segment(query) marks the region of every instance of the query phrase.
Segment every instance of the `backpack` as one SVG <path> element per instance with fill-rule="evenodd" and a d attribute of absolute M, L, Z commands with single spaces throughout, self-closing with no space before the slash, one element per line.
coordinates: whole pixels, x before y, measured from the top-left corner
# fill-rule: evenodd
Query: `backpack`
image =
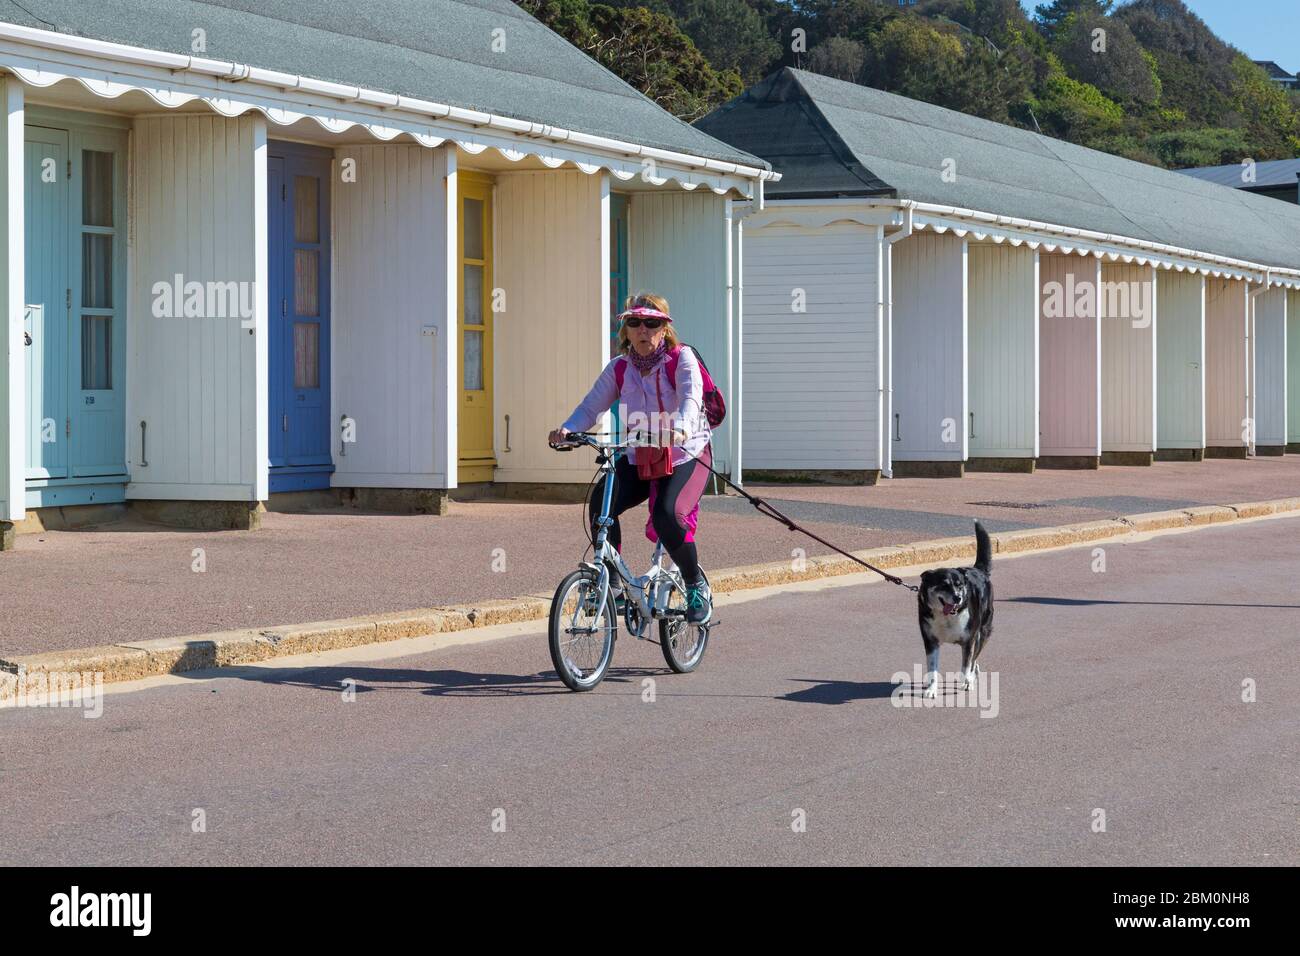
<path fill-rule="evenodd" d="M 710 428 L 717 428 L 725 418 L 726 406 L 724 398 L 720 390 L 716 385 L 699 351 L 694 346 L 690 346 L 694 352 L 701 368 L 703 408 Z M 666 372 L 670 380 L 675 383 L 675 376 L 681 349 L 689 346 L 683 344 L 675 351 L 669 354 L 666 361 Z M 615 368 L 616 384 L 621 394 L 625 374 L 629 363 L 626 357 L 621 357 Z"/>

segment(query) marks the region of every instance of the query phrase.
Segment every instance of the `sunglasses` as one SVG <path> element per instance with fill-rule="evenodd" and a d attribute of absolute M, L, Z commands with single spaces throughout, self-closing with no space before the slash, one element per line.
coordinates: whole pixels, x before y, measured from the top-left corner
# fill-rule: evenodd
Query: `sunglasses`
<path fill-rule="evenodd" d="M 635 317 L 629 317 L 624 320 L 624 326 L 627 328 L 635 329 L 644 325 L 647 329 L 652 331 L 658 329 L 664 324 L 662 320 L 658 319 L 648 318 L 644 319 Z"/>

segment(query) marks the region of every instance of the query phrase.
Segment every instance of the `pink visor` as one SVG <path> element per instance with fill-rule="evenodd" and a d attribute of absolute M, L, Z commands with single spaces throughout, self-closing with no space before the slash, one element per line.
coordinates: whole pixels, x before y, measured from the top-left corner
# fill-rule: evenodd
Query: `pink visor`
<path fill-rule="evenodd" d="M 629 317 L 648 318 L 653 318 L 662 320 L 666 322 L 672 322 L 671 317 L 666 313 L 660 311 L 652 307 L 644 306 L 638 306 L 626 310 L 619 315 L 619 320 L 621 321 Z"/>

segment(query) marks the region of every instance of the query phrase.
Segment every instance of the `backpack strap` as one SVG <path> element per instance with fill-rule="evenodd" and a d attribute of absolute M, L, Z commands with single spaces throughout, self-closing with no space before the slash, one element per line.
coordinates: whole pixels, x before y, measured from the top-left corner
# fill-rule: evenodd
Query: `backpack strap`
<path fill-rule="evenodd" d="M 681 351 L 689 346 L 684 345 L 680 345 L 677 349 L 668 355 L 665 364 L 665 370 L 668 377 L 675 387 L 676 373 L 679 362 Z"/>
<path fill-rule="evenodd" d="M 627 357 L 619 357 L 616 361 L 614 370 L 616 385 L 621 395 L 624 380 L 628 363 Z"/>

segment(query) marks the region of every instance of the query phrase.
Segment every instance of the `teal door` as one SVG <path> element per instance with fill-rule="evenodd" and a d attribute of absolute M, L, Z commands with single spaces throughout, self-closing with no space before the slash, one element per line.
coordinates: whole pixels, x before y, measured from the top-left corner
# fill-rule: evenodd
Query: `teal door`
<path fill-rule="evenodd" d="M 616 319 L 623 309 L 628 293 L 628 196 L 614 192 L 610 197 L 610 296 L 611 338 L 609 344 L 609 358 L 617 354 L 620 324 Z M 621 431 L 621 417 L 617 398 L 612 407 L 612 427 L 616 435 Z"/>
<path fill-rule="evenodd" d="M 26 303 L 25 316 L 26 367 L 28 388 L 27 457 L 27 479 L 39 481 L 69 477 L 68 304 L 69 277 L 68 272 L 69 221 L 68 202 L 68 132 L 27 126 L 25 150 L 25 201 L 26 223 L 25 258 Z"/>
<path fill-rule="evenodd" d="M 124 226 L 125 218 L 125 132 L 75 124 L 63 129 L 52 126 L 26 127 L 26 298 L 25 321 L 28 379 L 28 507 L 123 501 L 126 477 L 124 411 L 125 309 Z"/>
<path fill-rule="evenodd" d="M 610 197 L 610 264 L 611 321 L 621 312 L 628 294 L 628 196 L 614 192 Z M 619 323 L 612 321 L 610 352 L 611 358 L 616 351 Z"/>
<path fill-rule="evenodd" d="M 77 152 L 73 159 L 74 186 L 80 200 L 74 203 L 74 231 L 72 256 L 81 260 L 72 276 L 69 339 L 72 476 L 77 477 L 99 477 L 125 474 L 123 361 L 125 324 L 121 306 L 126 291 L 119 279 L 118 261 L 123 252 L 118 229 L 126 214 L 121 201 L 119 156 L 105 137 L 77 136 Z"/>

